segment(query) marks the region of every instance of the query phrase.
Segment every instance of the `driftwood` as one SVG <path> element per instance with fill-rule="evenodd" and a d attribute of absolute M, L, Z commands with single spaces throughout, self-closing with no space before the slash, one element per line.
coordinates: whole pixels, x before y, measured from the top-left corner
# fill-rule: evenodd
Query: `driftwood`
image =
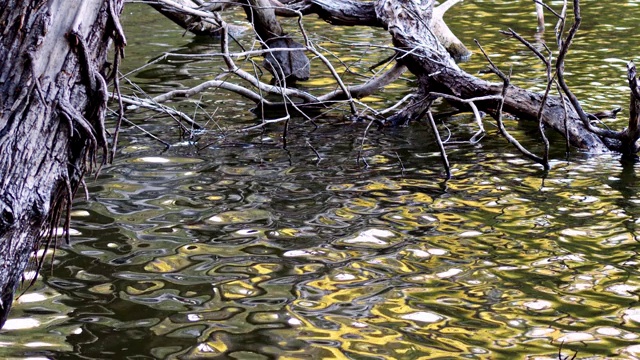
<path fill-rule="evenodd" d="M 45 2 L 33 0 L 0 0 L 0 93 L 0 327 L 4 322 L 12 302 L 14 292 L 23 280 L 23 273 L 31 255 L 35 255 L 43 238 L 45 244 L 54 246 L 59 236 L 58 226 L 61 221 L 68 234 L 72 198 L 87 171 L 95 170 L 97 162 L 103 163 L 107 158 L 107 143 L 104 121 L 107 99 L 106 79 L 115 78 L 104 73 L 109 38 L 113 39 L 116 46 L 116 59 L 112 65 L 117 67 L 125 41 L 118 19 L 123 4 L 122 0 L 93 0 L 79 1 L 53 0 Z M 44 255 L 30 262 L 36 271 L 42 264 Z M 96 160 L 100 150 L 103 161 Z"/>
<path fill-rule="evenodd" d="M 505 74 L 484 54 L 491 70 L 500 81 L 491 83 L 460 70 L 454 59 L 470 55 L 468 49 L 451 33 L 443 19 L 444 12 L 459 0 L 450 0 L 435 8 L 434 0 L 277 0 L 217 1 L 203 6 L 191 0 L 153 0 L 153 5 L 192 32 L 219 36 L 221 50 L 217 54 L 187 55 L 221 57 L 226 65 L 225 79 L 216 78 L 193 88 L 177 90 L 148 99 L 124 98 L 127 103 L 172 112 L 159 103 L 214 87 L 233 91 L 255 102 L 264 124 L 290 120 L 293 112 L 307 117 L 310 110 L 325 109 L 337 104 L 346 104 L 353 117 L 376 120 L 385 125 L 403 124 L 426 116 L 434 132 L 447 172 L 450 176 L 445 144 L 441 142 L 430 106 L 436 98 L 444 98 L 461 108 L 473 110 L 479 129 L 470 142 L 478 142 L 483 132 L 481 111 L 491 114 L 496 120 L 501 134 L 529 159 L 549 167 L 546 128 L 554 129 L 563 135 L 571 145 L 593 153 L 616 151 L 635 162 L 640 134 L 640 85 L 633 63 L 628 64 L 628 80 L 631 91 L 629 126 L 620 132 L 598 127 L 591 121 L 616 114 L 587 114 L 564 77 L 564 63 L 582 21 L 579 0 L 572 0 L 571 13 L 565 0 L 556 28 L 558 49 L 557 58 L 553 64 L 511 29 L 505 33 L 529 48 L 547 67 L 547 87 L 545 93 L 534 93 L 512 85 L 509 74 Z M 126 41 L 118 20 L 123 0 L 88 0 L 80 2 L 22 0 L 0 0 L 0 143 L 0 327 L 4 321 L 26 265 L 44 237 L 46 246 L 55 245 L 61 220 L 68 235 L 70 203 L 85 174 L 99 168 L 107 159 L 108 145 L 104 119 L 108 95 L 106 87 L 107 80 L 115 80 L 115 93 L 119 91 L 117 69 Z M 393 41 L 394 64 L 383 68 L 363 83 L 352 85 L 345 84 L 338 72 L 307 36 L 301 23 L 303 16 L 316 14 L 329 23 L 353 26 L 374 26 L 387 29 Z M 229 51 L 229 27 L 218 11 L 243 4 L 263 48 L 235 53 Z M 358 102 L 359 98 L 372 94 L 397 79 L 407 69 L 417 76 L 417 90 L 388 109 L 376 110 Z M 543 156 L 530 153 L 509 134 L 502 123 L 503 111 L 537 124 L 546 149 Z M 326 94 L 315 95 L 291 86 L 288 81 L 308 78 L 307 52 L 318 58 L 334 77 L 336 89 Z M 277 84 L 269 84 L 237 66 L 234 60 L 264 55 Z M 298 17 L 303 44 L 294 43 L 283 30 L 275 16 Z M 105 64 L 109 37 L 114 40 L 116 57 L 109 76 Z M 544 26 L 541 9 L 551 9 L 540 0 L 535 0 L 539 16 L 539 29 Z M 277 119 L 265 119 L 265 112 L 282 109 L 286 115 Z M 43 257 L 32 261 L 36 270 L 42 265 Z M 231 76 L 245 83 L 241 85 L 228 81 Z M 264 94 L 278 95 L 280 100 L 267 99 Z M 174 112 L 186 120 L 188 115 Z M 554 89 L 561 95 L 552 96 Z"/>
<path fill-rule="evenodd" d="M 193 34 L 201 36 L 218 37 L 221 35 L 220 25 L 211 18 L 211 12 L 215 12 L 222 11 L 238 4 L 232 0 L 220 0 L 213 2 L 206 6 L 199 6 L 198 2 L 191 0 L 156 0 L 148 2 L 150 6 L 169 19 Z M 240 26 L 234 26 L 230 25 L 230 34 L 239 34 L 243 32 L 247 29 Z"/>
<path fill-rule="evenodd" d="M 275 14 L 275 8 L 269 0 L 247 0 L 247 4 L 243 6 L 246 13 L 248 21 L 253 25 L 258 40 L 264 49 L 276 49 L 280 48 L 293 49 L 293 51 L 286 51 L 276 50 L 265 53 L 265 67 L 272 74 L 275 79 L 282 80 L 290 80 L 294 82 L 300 80 L 308 80 L 310 75 L 310 64 L 309 60 L 305 54 L 303 45 L 297 42 L 287 35 L 278 21 Z"/>
<path fill-rule="evenodd" d="M 254 92 L 247 97 L 255 101 L 258 109 L 265 111 L 293 108 L 304 113 L 305 109 L 324 108 L 337 101 L 344 99 L 351 104 L 351 113 L 355 115 L 359 113 L 353 104 L 354 100 L 370 94 L 398 78 L 406 67 L 418 78 L 418 88 L 406 106 L 381 121 L 385 124 L 392 125 L 405 124 L 426 115 L 435 93 L 446 97 L 456 105 L 468 109 L 472 104 L 476 114 L 483 111 L 498 119 L 502 116 L 502 111 L 510 113 L 519 119 L 537 122 L 542 140 L 545 144 L 545 154 L 540 156 L 527 153 L 509 134 L 504 135 L 528 157 L 548 168 L 548 143 L 544 129 L 554 129 L 566 137 L 568 144 L 591 153 L 614 151 L 621 152 L 627 157 L 634 157 L 637 151 L 634 118 L 626 131 L 612 131 L 595 126 L 591 122 L 605 116 L 614 117 L 618 110 L 591 114 L 585 113 L 564 79 L 564 65 L 569 49 L 581 23 L 579 0 L 573 0 L 571 14 L 565 0 L 563 10 L 557 13 L 540 0 L 535 0 L 539 29 L 544 26 L 543 8 L 560 17 L 557 27 L 558 53 L 556 62 L 551 63 L 523 38 L 510 29 L 504 33 L 523 43 L 547 66 L 547 92 L 536 93 L 514 86 L 495 64 L 489 64 L 492 71 L 500 76 L 497 82 L 490 82 L 471 75 L 460 69 L 455 62 L 456 58 L 468 56 L 469 52 L 449 30 L 443 20 L 443 13 L 459 0 L 450 0 L 436 7 L 433 0 L 410 1 L 406 0 L 379 0 L 370 2 L 351 0 L 261 0 L 261 4 L 281 16 L 302 16 L 316 14 L 330 24 L 354 26 L 374 26 L 388 29 L 393 41 L 397 65 L 386 72 L 378 74 L 363 84 L 346 86 L 336 77 L 339 88 L 330 94 L 313 95 L 287 88 L 268 88 L 268 93 L 285 95 L 282 102 L 269 101 Z M 242 89 L 242 93 L 225 84 L 215 84 L 245 96 L 249 89 Z M 263 91 L 266 87 L 253 78 L 252 83 Z M 195 88 L 184 91 L 185 96 L 195 94 Z M 568 24 L 567 13 L 573 15 L 573 24 Z M 210 55 L 233 57 L 233 53 Z M 313 51 L 313 45 L 306 44 L 305 50 Z M 552 90 L 558 90 L 561 96 L 553 95 Z M 293 104 L 291 98 L 302 100 Z M 273 51 L 288 51 L 284 47 Z M 373 112 L 378 115 L 388 111 Z"/>

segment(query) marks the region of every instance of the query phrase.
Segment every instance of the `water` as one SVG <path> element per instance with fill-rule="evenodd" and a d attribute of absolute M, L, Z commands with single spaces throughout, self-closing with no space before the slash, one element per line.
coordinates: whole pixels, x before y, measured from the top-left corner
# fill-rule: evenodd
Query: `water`
<path fill-rule="evenodd" d="M 339 116 L 318 118 L 316 125 L 298 118 L 291 122 L 285 150 L 282 146 L 282 124 L 271 125 L 264 131 L 237 132 L 256 123 L 246 101 L 221 91 L 173 104 L 206 125 L 207 131 L 190 139 L 182 137 L 171 118 L 140 112 L 129 115 L 138 125 L 176 146 L 168 150 L 133 127 L 123 129 L 119 157 L 94 180 L 89 181 L 90 202 L 78 197 L 74 206 L 72 244 L 60 246 L 34 286 L 18 299 L 5 329 L 0 332 L 1 358 L 201 359 L 396 358 L 555 359 L 562 344 L 563 354 L 592 359 L 640 357 L 640 319 L 637 228 L 640 181 L 635 167 L 621 165 L 615 156 L 591 156 L 575 153 L 565 162 L 562 141 L 555 136 L 553 168 L 548 174 L 524 159 L 498 135 L 490 119 L 484 124 L 490 133 L 477 145 L 451 145 L 448 149 L 455 178 L 445 183 L 437 150 L 424 123 L 400 129 L 370 130 L 362 142 L 367 123 L 348 123 Z M 627 103 L 625 62 L 633 58 L 636 39 L 633 14 L 639 1 L 585 1 L 583 33 L 569 57 L 570 84 L 590 110 L 607 109 Z M 511 26 L 526 36 L 534 38 L 532 6 L 525 1 L 470 1 L 452 10 L 450 25 L 470 47 L 475 36 L 503 67 L 513 64 L 518 84 L 534 89 L 543 87 L 543 68 L 517 44 L 503 39 L 495 30 Z M 214 49 L 205 41 L 192 39 L 145 7 L 129 5 L 125 19 L 129 42 L 126 70 L 134 69 L 167 51 L 197 53 Z M 211 78 L 219 63 L 175 59 L 158 62 L 131 77 L 148 92 L 156 94 Z M 310 20 L 306 29 L 349 42 L 388 42 L 382 31 L 357 28 L 338 29 L 329 34 L 325 24 Z M 385 56 L 384 51 L 325 43 L 328 48 L 361 63 L 359 69 Z M 454 139 L 465 139 L 475 131 L 471 117 L 463 113 L 447 122 Z M 382 109 L 412 90 L 403 83 L 366 102 Z M 539 151 L 532 128 L 508 122 L 510 131 L 535 151 Z M 326 70 L 304 85 L 314 90 L 331 86 Z M 477 53 L 463 68 L 474 73 L 486 66 Z M 609 120 L 610 126 L 623 127 L 625 114 L 618 120 Z M 554 44 L 550 29 L 539 39 Z M 357 161 L 360 150 L 370 166 Z"/>

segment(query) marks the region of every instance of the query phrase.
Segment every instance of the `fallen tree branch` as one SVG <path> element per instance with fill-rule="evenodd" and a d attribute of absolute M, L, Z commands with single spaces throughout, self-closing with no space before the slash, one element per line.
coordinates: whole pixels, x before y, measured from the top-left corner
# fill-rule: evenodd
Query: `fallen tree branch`
<path fill-rule="evenodd" d="M 571 145 L 590 152 L 599 153 L 611 150 L 630 152 L 634 147 L 629 146 L 631 131 L 614 131 L 593 125 L 591 121 L 602 115 L 615 115 L 615 111 L 608 114 L 587 114 L 568 86 L 564 77 L 564 64 L 567 54 L 580 25 L 579 0 L 573 0 L 574 22 L 567 37 L 563 40 L 568 1 L 564 1 L 559 14 L 541 1 L 535 1 L 538 14 L 543 7 L 551 10 L 558 19 L 556 34 L 559 50 L 554 69 L 550 49 L 548 58 L 522 37 L 510 29 L 505 33 L 521 42 L 541 60 L 546 68 L 546 87 L 544 93 L 534 93 L 513 85 L 509 79 L 502 78 L 502 83 L 493 83 L 480 79 L 461 70 L 452 57 L 451 47 L 446 45 L 446 39 L 451 39 L 448 28 L 441 30 L 434 22 L 459 0 L 450 0 L 435 8 L 433 0 L 379 0 L 370 2 L 325 0 L 251 0 L 252 9 L 268 9 L 274 14 L 298 18 L 299 33 L 304 39 L 303 51 L 310 52 L 328 68 L 338 88 L 321 96 L 287 86 L 285 81 L 273 86 L 262 82 L 257 74 L 252 74 L 235 65 L 234 59 L 250 59 L 257 55 L 269 56 L 275 51 L 292 54 L 302 50 L 282 47 L 229 53 L 227 35 L 222 36 L 222 52 L 214 54 L 184 56 L 221 56 L 227 66 L 226 73 L 235 75 L 252 86 L 248 89 L 219 78 L 185 90 L 176 90 L 155 98 L 163 101 L 179 96 L 192 96 L 197 92 L 212 88 L 226 89 L 249 99 L 258 105 L 257 110 L 260 115 L 275 109 L 284 110 L 289 117 L 289 107 L 301 113 L 312 109 L 327 108 L 332 104 L 348 104 L 352 114 L 359 114 L 356 105 L 378 117 L 390 113 L 388 109 L 379 111 L 365 104 L 359 103 L 357 99 L 371 94 L 394 81 L 407 69 L 417 76 L 417 93 L 405 99 L 410 102 L 398 112 L 386 119 L 385 124 L 399 125 L 424 116 L 429 109 L 427 100 L 436 95 L 472 111 L 479 129 L 470 139 L 471 144 L 484 134 L 480 112 L 486 112 L 501 122 L 504 111 L 524 120 L 535 120 L 544 146 L 543 157 L 530 154 L 499 124 L 505 137 L 529 158 L 549 168 L 549 143 L 544 130 L 551 128 L 563 134 Z M 324 54 L 324 49 L 314 46 L 302 25 L 302 16 L 315 13 L 328 23 L 344 25 L 366 25 L 386 28 L 392 36 L 396 65 L 359 85 L 351 86 L 345 82 Z M 217 12 L 209 16 L 224 30 L 226 25 Z M 281 103 L 264 99 L 264 94 L 274 94 L 282 97 Z M 281 80 L 286 77 L 286 69 L 274 69 L 273 75 Z M 562 92 L 561 96 L 550 95 L 554 85 Z M 350 65 L 340 62 L 348 71 Z M 390 108 L 397 110 L 399 103 Z M 176 0 L 161 0 L 165 3 Z"/>
<path fill-rule="evenodd" d="M 511 77 L 511 70 L 507 76 L 495 65 L 486 53 L 478 41 L 476 39 L 476 42 L 485 58 L 489 62 L 489 66 L 492 72 L 502 79 L 503 85 L 495 117 L 497 122 L 500 133 L 526 157 L 535 162 L 542 165 L 545 170 L 549 170 L 550 166 L 548 160 L 547 150 L 544 157 L 540 157 L 534 154 L 519 143 L 506 129 L 503 122 L 503 111 L 506 94 L 510 85 Z M 545 96 L 541 103 L 541 108 L 544 107 L 545 101 Z"/>
<path fill-rule="evenodd" d="M 469 141 L 471 144 L 475 144 L 478 140 L 479 137 L 483 135 L 486 132 L 482 123 L 482 118 L 478 109 L 474 102 L 493 100 L 497 101 L 501 99 L 502 97 L 498 95 L 492 95 L 468 99 L 464 99 L 448 94 L 433 92 L 430 95 L 450 100 L 454 102 L 466 104 L 471 107 L 474 117 L 479 128 L 479 130 L 473 135 Z"/>
<path fill-rule="evenodd" d="M 629 85 L 631 92 L 629 110 L 630 114 L 628 127 L 625 131 L 625 135 L 622 141 L 622 154 L 624 159 L 637 161 L 638 157 L 637 154 L 639 150 L 637 143 L 637 141 L 640 137 L 640 83 L 638 79 L 636 68 L 634 62 L 630 62 L 627 64 Z"/>

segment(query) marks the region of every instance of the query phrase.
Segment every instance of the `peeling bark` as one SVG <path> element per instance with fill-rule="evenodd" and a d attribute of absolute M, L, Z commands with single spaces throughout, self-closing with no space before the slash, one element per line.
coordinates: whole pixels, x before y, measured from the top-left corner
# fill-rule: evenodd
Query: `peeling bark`
<path fill-rule="evenodd" d="M 67 211 L 65 227 L 69 225 L 68 210 L 73 196 L 99 147 L 106 151 L 106 141 L 103 122 L 106 103 L 106 88 L 105 75 L 101 73 L 105 64 L 109 37 L 115 38 L 119 45 L 125 45 L 117 17 L 123 6 L 123 0 L 52 0 L 45 2 L 34 0 L 0 0 L 0 75 L 0 326 L 4 323 L 12 302 L 13 294 L 19 285 L 30 256 L 38 247 L 42 238 L 55 233 L 62 214 Z M 31 261 L 37 268 L 43 259 Z"/>

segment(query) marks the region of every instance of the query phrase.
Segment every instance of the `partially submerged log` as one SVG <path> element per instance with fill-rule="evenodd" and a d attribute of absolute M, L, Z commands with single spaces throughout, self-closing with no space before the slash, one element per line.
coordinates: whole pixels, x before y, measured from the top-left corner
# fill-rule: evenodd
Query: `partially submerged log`
<path fill-rule="evenodd" d="M 186 30 L 196 35 L 200 36 L 219 37 L 222 33 L 219 25 L 211 16 L 212 12 L 218 12 L 237 5 L 233 0 L 219 0 L 201 7 L 193 0 L 156 0 L 148 2 L 155 10 Z M 230 25 L 230 33 L 235 35 L 244 32 L 247 28 L 240 26 L 236 26 Z"/>
<path fill-rule="evenodd" d="M 637 154 L 639 150 L 637 143 L 637 139 L 640 138 L 640 82 L 637 75 L 636 67 L 631 61 L 628 65 L 628 76 L 629 86 L 631 90 L 630 97 L 629 114 L 630 112 L 628 128 L 624 130 L 624 136 L 622 139 L 621 149 L 620 151 L 625 159 L 637 160 Z"/>
<path fill-rule="evenodd" d="M 21 282 L 25 267 L 44 236 L 47 244 L 57 241 L 58 225 L 66 210 L 63 224 L 68 233 L 71 201 L 85 174 L 91 171 L 101 150 L 103 164 L 108 153 L 104 117 L 107 98 L 106 79 L 117 79 L 117 68 L 125 41 L 118 19 L 123 0 L 88 0 L 80 2 L 50 0 L 46 3 L 34 0 L 0 0 L 0 22 L 2 30 L 0 41 L 0 205 L 0 328 L 4 322 L 16 289 Z M 450 0 L 434 9 L 434 0 L 379 0 L 372 2 L 325 0 L 249 0 L 249 17 L 264 45 L 273 73 L 301 80 L 308 77 L 294 61 L 287 64 L 287 58 L 304 48 L 322 58 L 311 46 L 292 43 L 275 19 L 275 15 L 292 16 L 314 13 L 332 24 L 380 26 L 388 29 L 398 54 L 397 63 L 383 74 L 357 86 L 348 87 L 336 76 L 340 88 L 319 97 L 299 90 L 264 84 L 250 74 L 234 66 L 226 43 L 228 28 L 222 21 L 206 12 L 212 9 L 187 6 L 181 10 L 192 18 L 177 18 L 179 22 L 197 21 L 211 25 L 207 33 L 221 26 L 223 57 L 231 72 L 264 92 L 302 99 L 300 103 L 269 103 L 261 96 L 245 88 L 230 86 L 224 81 L 212 80 L 209 85 L 231 89 L 264 105 L 302 108 L 344 99 L 355 109 L 353 99 L 367 95 L 398 78 L 406 68 L 417 76 L 419 88 L 411 103 L 393 117 L 395 123 L 426 116 L 437 133 L 429 108 L 435 95 L 471 106 L 476 114 L 482 109 L 497 118 L 502 134 L 509 138 L 500 122 L 504 110 L 522 119 L 537 121 L 564 134 L 573 145 L 590 152 L 620 151 L 626 159 L 636 159 L 640 134 L 640 85 L 633 63 L 628 66 L 628 79 L 631 90 L 629 127 L 621 132 L 596 127 L 591 122 L 595 115 L 586 114 L 564 80 L 564 60 L 572 40 L 580 25 L 579 0 L 573 0 L 575 21 L 565 39 L 559 38 L 560 52 L 556 65 L 556 74 L 563 97 L 555 97 L 531 92 L 511 85 L 508 77 L 491 64 L 493 72 L 499 75 L 502 82 L 494 83 L 477 78 L 461 70 L 452 57 L 467 57 L 468 51 L 447 28 L 441 15 L 458 0 Z M 109 37 L 116 42 L 116 58 L 111 76 L 104 74 Z M 175 96 L 192 94 L 188 89 L 162 96 L 167 100 Z M 270 51 L 274 44 L 293 51 Z M 184 0 L 157 0 L 165 5 Z M 42 265 L 43 257 L 34 261 L 36 268 Z M 190 29 L 195 32 L 203 30 L 204 26 Z M 439 142 L 445 163 L 444 146 Z"/>
<path fill-rule="evenodd" d="M 304 91 L 270 86 L 262 83 L 250 74 L 242 73 L 230 60 L 234 55 L 227 52 L 219 55 L 225 58 L 230 72 L 249 82 L 261 92 L 278 95 L 288 99 L 278 103 L 270 101 L 250 89 L 240 89 L 218 80 L 210 85 L 234 91 L 253 100 L 261 110 L 282 108 L 289 117 L 291 108 L 301 112 L 330 106 L 333 102 L 343 99 L 351 105 L 351 114 L 356 115 L 354 99 L 364 96 L 396 79 L 407 67 L 418 79 L 418 88 L 406 107 L 386 119 L 385 123 L 393 125 L 406 123 L 426 115 L 435 93 L 465 107 L 472 105 L 478 122 L 480 109 L 499 120 L 504 110 L 520 119 L 537 122 L 545 149 L 544 157 L 528 156 L 548 168 L 548 145 L 544 130 L 550 128 L 563 135 L 571 145 L 590 153 L 601 153 L 613 150 L 627 154 L 634 153 L 637 137 L 633 127 L 623 131 L 612 131 L 592 124 L 600 115 L 586 113 L 564 79 L 564 61 L 581 22 L 579 0 L 573 0 L 573 24 L 567 33 L 565 29 L 568 2 L 564 3 L 557 29 L 559 51 L 555 64 L 551 64 L 545 57 L 512 30 L 504 32 L 526 45 L 547 67 L 547 89 L 545 93 L 536 93 L 515 86 L 491 63 L 492 72 L 500 75 L 500 82 L 490 82 L 468 74 L 457 65 L 453 58 L 468 56 L 468 51 L 450 31 L 442 19 L 442 14 L 459 0 L 449 0 L 437 7 L 434 0 L 379 0 L 375 1 L 337 0 L 250 0 L 264 8 L 272 8 L 275 14 L 282 16 L 298 16 L 316 14 L 331 24 L 354 26 L 358 25 L 382 27 L 390 32 L 397 55 L 396 60 L 399 65 L 381 75 L 377 75 L 364 84 L 353 86 L 344 85 L 339 76 L 335 76 L 339 89 L 324 95 L 313 95 Z M 543 23 L 541 1 L 535 0 L 539 19 Z M 558 89 L 562 96 L 551 96 L 551 88 Z M 320 57 L 308 44 L 305 49 Z M 194 88 L 182 92 L 192 95 Z M 257 22 L 256 29 L 265 28 Z M 294 104 L 291 98 L 301 100 Z M 617 111 L 609 112 L 613 117 Z"/>
<path fill-rule="evenodd" d="M 366 5 L 375 7 L 378 20 L 391 33 L 394 45 L 406 53 L 399 61 L 418 77 L 420 92 L 424 97 L 430 92 L 440 92 L 454 95 L 462 99 L 501 95 L 503 83 L 492 83 L 473 76 L 460 69 L 445 50 L 429 25 L 433 14 L 434 0 L 411 1 L 405 0 L 379 0 L 374 2 L 360 3 L 358 10 Z M 511 84 L 506 91 L 504 101 L 504 111 L 514 115 L 521 119 L 537 121 L 539 110 L 544 102 L 541 114 L 543 123 L 548 127 L 567 135 L 572 145 L 589 152 L 600 153 L 611 150 L 621 152 L 623 148 L 619 139 L 623 136 L 619 133 L 614 137 L 597 135 L 583 122 L 583 117 L 590 114 L 583 114 L 581 108 L 565 104 L 560 97 L 550 96 L 525 90 Z M 326 17 L 341 11 L 341 2 L 330 0 L 312 0 L 316 8 L 312 10 L 329 22 L 334 20 Z M 412 105 L 405 107 L 403 112 L 393 117 L 399 123 L 398 117 L 408 120 L 418 117 L 425 109 L 417 103 L 423 102 L 418 95 Z M 476 103 L 480 109 L 496 116 L 497 101 L 489 100 Z M 358 16 L 352 11 L 340 13 L 340 21 L 355 24 Z M 579 0 L 574 0 L 574 8 L 579 10 Z M 369 9 L 362 10 L 361 17 L 369 14 Z M 345 19 L 345 13 L 355 17 L 351 19 Z M 565 112 L 567 128 L 565 129 Z M 579 26 L 579 15 L 576 22 Z"/>
<path fill-rule="evenodd" d="M 118 19 L 123 4 L 123 0 L 90 0 L 80 1 L 52 0 L 45 2 L 34 0 L 0 0 L 0 87 L 0 328 L 4 322 L 12 303 L 14 292 L 23 280 L 23 273 L 31 255 L 36 253 L 44 236 L 46 245 L 58 238 L 58 225 L 61 219 L 68 233 L 71 200 L 86 173 L 96 162 L 96 153 L 101 149 L 106 160 L 106 141 L 104 126 L 107 95 L 104 67 L 110 38 L 115 39 L 117 57 L 121 56 L 125 41 Z M 37 268 L 42 265 L 43 256 L 31 262 Z"/>
<path fill-rule="evenodd" d="M 341 25 L 366 25 L 383 27 L 389 29 L 395 46 L 406 51 L 409 56 L 401 56 L 400 62 L 408 67 L 420 80 L 420 94 L 426 95 L 430 91 L 444 92 L 463 98 L 473 98 L 501 94 L 503 84 L 488 82 L 471 75 L 460 69 L 449 55 L 464 57 L 469 53 L 465 46 L 459 47 L 460 42 L 447 28 L 439 27 L 444 12 L 458 1 L 450 0 L 434 9 L 434 1 L 422 1 L 419 6 L 401 0 L 372 2 L 324 0 L 300 0 L 291 2 L 288 6 L 305 14 L 316 14 L 329 23 Z M 524 120 L 537 120 L 539 111 L 544 99 L 545 105 L 542 112 L 542 120 L 545 125 L 567 135 L 574 146 L 596 153 L 619 147 L 608 140 L 600 138 L 584 127 L 579 116 L 573 108 L 565 106 L 560 98 L 532 92 L 510 85 L 507 90 L 504 105 L 504 110 Z M 425 102 L 417 95 L 413 103 L 406 107 L 404 112 L 393 116 L 394 124 L 405 123 L 421 114 L 425 108 L 416 103 Z M 482 109 L 495 115 L 496 101 L 485 101 L 478 104 Z M 393 14 L 387 13 L 391 9 L 396 9 L 397 13 Z M 567 119 L 567 129 L 565 130 L 565 111 Z M 386 6 L 387 10 L 380 12 Z"/>
<path fill-rule="evenodd" d="M 295 0 L 289 2 L 288 6 L 299 11 L 302 15 L 312 14 L 316 14 L 324 20 L 334 25 L 359 26 L 370 26 L 387 28 L 388 24 L 381 20 L 375 8 L 377 1 L 366 2 L 354 0 Z M 432 15 L 427 19 L 425 24 L 429 24 L 433 32 L 440 42 L 450 53 L 454 59 L 466 59 L 472 54 L 459 39 L 450 31 L 443 18 L 444 14 L 454 5 L 462 0 L 448 0 L 434 9 Z"/>
<path fill-rule="evenodd" d="M 304 46 L 294 40 L 288 35 L 284 31 L 277 19 L 275 13 L 275 9 L 272 5 L 269 0 L 247 0 L 247 4 L 244 7 L 248 20 L 253 26 L 255 30 L 257 38 L 264 49 L 299 49 L 301 50 L 287 51 L 276 50 L 265 53 L 265 67 L 273 76 L 278 82 L 289 80 L 295 81 L 304 80 L 308 80 L 310 75 L 310 63 L 304 51 Z"/>

